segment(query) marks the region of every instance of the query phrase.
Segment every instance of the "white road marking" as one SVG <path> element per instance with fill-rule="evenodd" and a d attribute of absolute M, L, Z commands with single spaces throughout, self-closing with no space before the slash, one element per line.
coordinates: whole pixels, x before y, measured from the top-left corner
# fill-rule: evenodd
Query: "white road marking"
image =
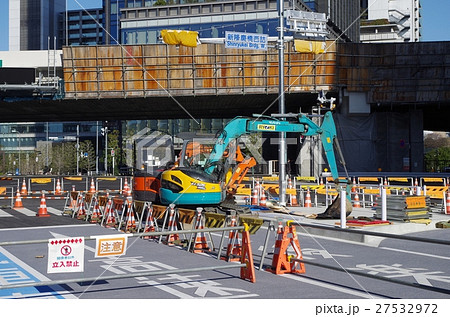
<path fill-rule="evenodd" d="M 9 259 L 39 280 L 42 281 L 52 281 L 44 275 L 27 264 L 12 254 L 2 247 L 0 247 L 0 252 Z M 53 291 L 56 293 L 62 296 L 67 299 L 76 299 L 77 297 L 71 294 L 66 291 Z M 35 295 L 37 294 L 33 294 L 31 296 Z"/>
<path fill-rule="evenodd" d="M 14 216 L 1 209 L 0 210 L 0 217 L 14 217 Z"/>
<path fill-rule="evenodd" d="M 297 275 L 288 274 L 280 275 L 282 277 L 283 277 L 299 281 L 300 282 L 306 283 L 332 290 L 343 293 L 360 297 L 368 299 L 380 299 L 385 298 L 379 296 L 373 295 L 364 291 L 360 291 L 349 289 L 351 288 L 342 287 L 323 282 L 308 279 L 308 278 Z"/>
<path fill-rule="evenodd" d="M 33 211 L 29 209 L 25 208 L 14 208 L 13 210 L 20 213 L 25 215 L 28 216 L 36 216 L 37 212 L 38 211 Z"/>
<path fill-rule="evenodd" d="M 396 252 L 401 252 L 406 253 L 423 256 L 430 257 L 447 260 L 450 260 L 450 257 L 441 256 L 437 255 L 429 254 L 418 252 L 405 250 L 392 248 L 386 247 L 380 247 L 380 249 L 388 250 Z"/>

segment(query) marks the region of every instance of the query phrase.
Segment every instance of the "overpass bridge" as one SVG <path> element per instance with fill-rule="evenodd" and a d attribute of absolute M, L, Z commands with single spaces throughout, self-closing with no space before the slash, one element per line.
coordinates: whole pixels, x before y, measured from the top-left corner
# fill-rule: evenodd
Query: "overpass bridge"
<path fill-rule="evenodd" d="M 127 46 L 72 46 L 63 48 L 62 58 L 64 83 L 64 98 L 49 100 L 37 97 L 9 103 L 2 101 L 2 122 L 41 121 L 71 121 L 186 118 L 228 118 L 256 113 L 270 114 L 278 111 L 278 52 L 273 44 L 267 51 L 252 51 L 236 49 L 225 49 L 222 44 L 201 44 L 194 48 L 161 44 Z M 440 119 L 450 116 L 450 42 L 429 42 L 385 44 L 338 43 L 327 41 L 325 53 L 296 52 L 293 42 L 286 42 L 284 71 L 286 112 L 309 112 L 316 104 L 317 93 L 323 91 L 338 98 L 338 112 L 359 115 L 382 111 L 406 112 L 412 109 L 422 111 L 425 130 L 448 130 L 448 125 Z M 6 89 L 2 88 L 0 97 L 12 93 Z"/>

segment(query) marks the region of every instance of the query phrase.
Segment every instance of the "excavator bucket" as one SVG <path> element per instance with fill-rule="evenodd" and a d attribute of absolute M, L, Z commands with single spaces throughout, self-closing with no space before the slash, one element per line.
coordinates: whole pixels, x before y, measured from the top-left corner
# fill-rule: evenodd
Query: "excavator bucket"
<path fill-rule="evenodd" d="M 341 212 L 340 193 L 333 202 L 325 211 L 326 212 L 317 215 L 317 219 L 340 219 Z M 352 204 L 350 200 L 346 198 L 346 217 L 347 217 L 351 214 L 352 210 Z"/>

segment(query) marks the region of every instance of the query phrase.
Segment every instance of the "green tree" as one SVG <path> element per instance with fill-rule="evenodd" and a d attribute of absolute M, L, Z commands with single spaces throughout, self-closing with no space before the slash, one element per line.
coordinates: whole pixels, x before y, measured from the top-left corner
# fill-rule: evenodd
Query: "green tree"
<path fill-rule="evenodd" d="M 80 157 L 79 166 L 81 171 L 84 172 L 89 172 L 95 170 L 95 164 L 96 166 L 95 157 L 95 149 L 91 141 L 87 140 L 85 141 L 80 143 L 80 151 L 79 149 Z"/>
<path fill-rule="evenodd" d="M 425 154 L 425 168 L 427 172 L 440 172 L 444 171 L 444 168 L 450 166 L 450 147 L 439 147 L 441 148 L 434 149 Z"/>

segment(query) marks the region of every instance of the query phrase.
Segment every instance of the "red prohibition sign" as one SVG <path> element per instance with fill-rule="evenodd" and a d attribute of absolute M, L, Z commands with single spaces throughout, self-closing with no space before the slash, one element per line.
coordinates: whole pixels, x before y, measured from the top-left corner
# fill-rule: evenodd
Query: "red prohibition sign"
<path fill-rule="evenodd" d="M 72 249 L 69 245 L 65 245 L 64 246 L 63 245 L 61 249 L 61 253 L 64 257 L 65 256 L 71 255 L 70 254 L 72 250 Z"/>

